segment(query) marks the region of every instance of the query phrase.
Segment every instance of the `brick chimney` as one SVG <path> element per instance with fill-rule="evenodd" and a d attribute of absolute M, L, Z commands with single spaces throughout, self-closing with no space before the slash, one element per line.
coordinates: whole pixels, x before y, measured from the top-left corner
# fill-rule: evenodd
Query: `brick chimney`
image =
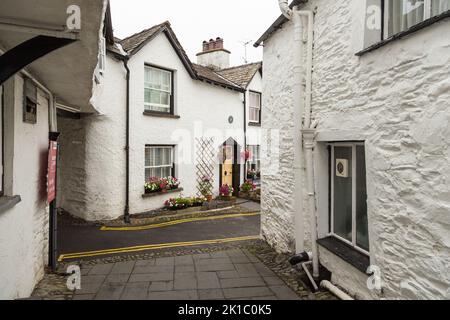
<path fill-rule="evenodd" d="M 225 49 L 224 48 L 224 40 L 218 36 L 215 40 L 211 39 L 208 41 L 203 41 L 203 51 L 197 54 L 197 63 L 215 70 L 218 70 L 228 68 L 230 65 L 230 56 L 231 52 Z"/>

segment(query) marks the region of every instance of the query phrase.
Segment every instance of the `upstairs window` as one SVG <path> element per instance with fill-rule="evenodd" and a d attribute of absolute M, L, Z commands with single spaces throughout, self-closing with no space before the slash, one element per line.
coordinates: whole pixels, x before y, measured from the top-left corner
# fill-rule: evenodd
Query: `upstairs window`
<path fill-rule="evenodd" d="M 450 10 L 450 0 L 387 0 L 385 3 L 385 19 L 386 23 L 385 28 L 385 38 L 388 38 L 396 34 L 406 30 L 428 19 Z"/>
<path fill-rule="evenodd" d="M 249 108 L 249 121 L 252 123 L 260 123 L 261 111 L 261 94 L 256 92 L 250 92 L 249 97 L 250 95 Z"/>
<path fill-rule="evenodd" d="M 331 203 L 330 207 L 331 211 L 331 235 L 343 241 L 357 249 L 365 253 L 369 253 L 369 241 L 367 211 L 366 175 L 365 154 L 365 148 L 363 143 L 337 143 L 331 145 Z"/>
<path fill-rule="evenodd" d="M 170 176 L 174 176 L 174 167 L 173 154 L 174 146 L 146 146 L 145 151 L 145 182 L 150 181 L 151 178 L 166 178 Z"/>
<path fill-rule="evenodd" d="M 168 113 L 172 113 L 173 89 L 172 82 L 173 74 L 171 71 L 165 70 L 158 68 L 146 66 L 145 69 L 145 86 L 144 84 L 145 97 L 144 99 L 145 111 L 156 112 Z"/>

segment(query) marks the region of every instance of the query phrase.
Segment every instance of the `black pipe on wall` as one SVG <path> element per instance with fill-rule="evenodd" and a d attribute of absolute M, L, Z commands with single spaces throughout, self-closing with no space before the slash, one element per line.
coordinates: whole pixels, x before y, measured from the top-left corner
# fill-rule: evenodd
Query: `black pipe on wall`
<path fill-rule="evenodd" d="M 126 156 L 126 184 L 125 199 L 124 219 L 125 223 L 130 223 L 129 200 L 129 191 L 130 169 L 130 151 L 129 153 L 130 145 L 130 70 L 128 64 L 129 57 L 123 57 L 122 60 L 127 73 L 126 76 L 126 144 L 125 148 Z"/>

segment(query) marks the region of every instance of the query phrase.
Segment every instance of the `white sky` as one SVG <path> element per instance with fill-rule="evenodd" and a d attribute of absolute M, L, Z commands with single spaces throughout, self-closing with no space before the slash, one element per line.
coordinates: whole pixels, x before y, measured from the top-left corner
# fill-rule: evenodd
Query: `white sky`
<path fill-rule="evenodd" d="M 278 8 L 278 1 L 274 0 L 149 0 L 110 0 L 111 5 L 114 34 L 121 39 L 168 20 L 171 24 L 179 40 L 193 62 L 196 62 L 196 53 L 201 52 L 202 42 L 219 36 L 223 38 L 225 42 L 224 47 L 231 51 L 231 65 L 238 65 L 244 63 L 245 52 L 243 42 L 252 41 L 247 47 L 247 56 L 248 62 L 262 61 L 262 48 L 253 48 L 253 42 L 257 40 L 281 13 Z"/>

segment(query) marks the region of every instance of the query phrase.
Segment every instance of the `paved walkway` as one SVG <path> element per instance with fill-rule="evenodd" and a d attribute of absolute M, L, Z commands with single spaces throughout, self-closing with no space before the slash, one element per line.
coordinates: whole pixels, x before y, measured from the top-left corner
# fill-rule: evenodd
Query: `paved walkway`
<path fill-rule="evenodd" d="M 201 300 L 224 299 L 256 299 L 267 300 L 272 299 L 291 300 L 300 298 L 284 282 L 254 256 L 244 249 L 233 249 L 223 251 L 182 256 L 158 258 L 147 260 L 129 261 L 89 266 L 82 266 L 81 290 L 75 292 L 74 299 L 83 300 L 147 300 Z"/>

